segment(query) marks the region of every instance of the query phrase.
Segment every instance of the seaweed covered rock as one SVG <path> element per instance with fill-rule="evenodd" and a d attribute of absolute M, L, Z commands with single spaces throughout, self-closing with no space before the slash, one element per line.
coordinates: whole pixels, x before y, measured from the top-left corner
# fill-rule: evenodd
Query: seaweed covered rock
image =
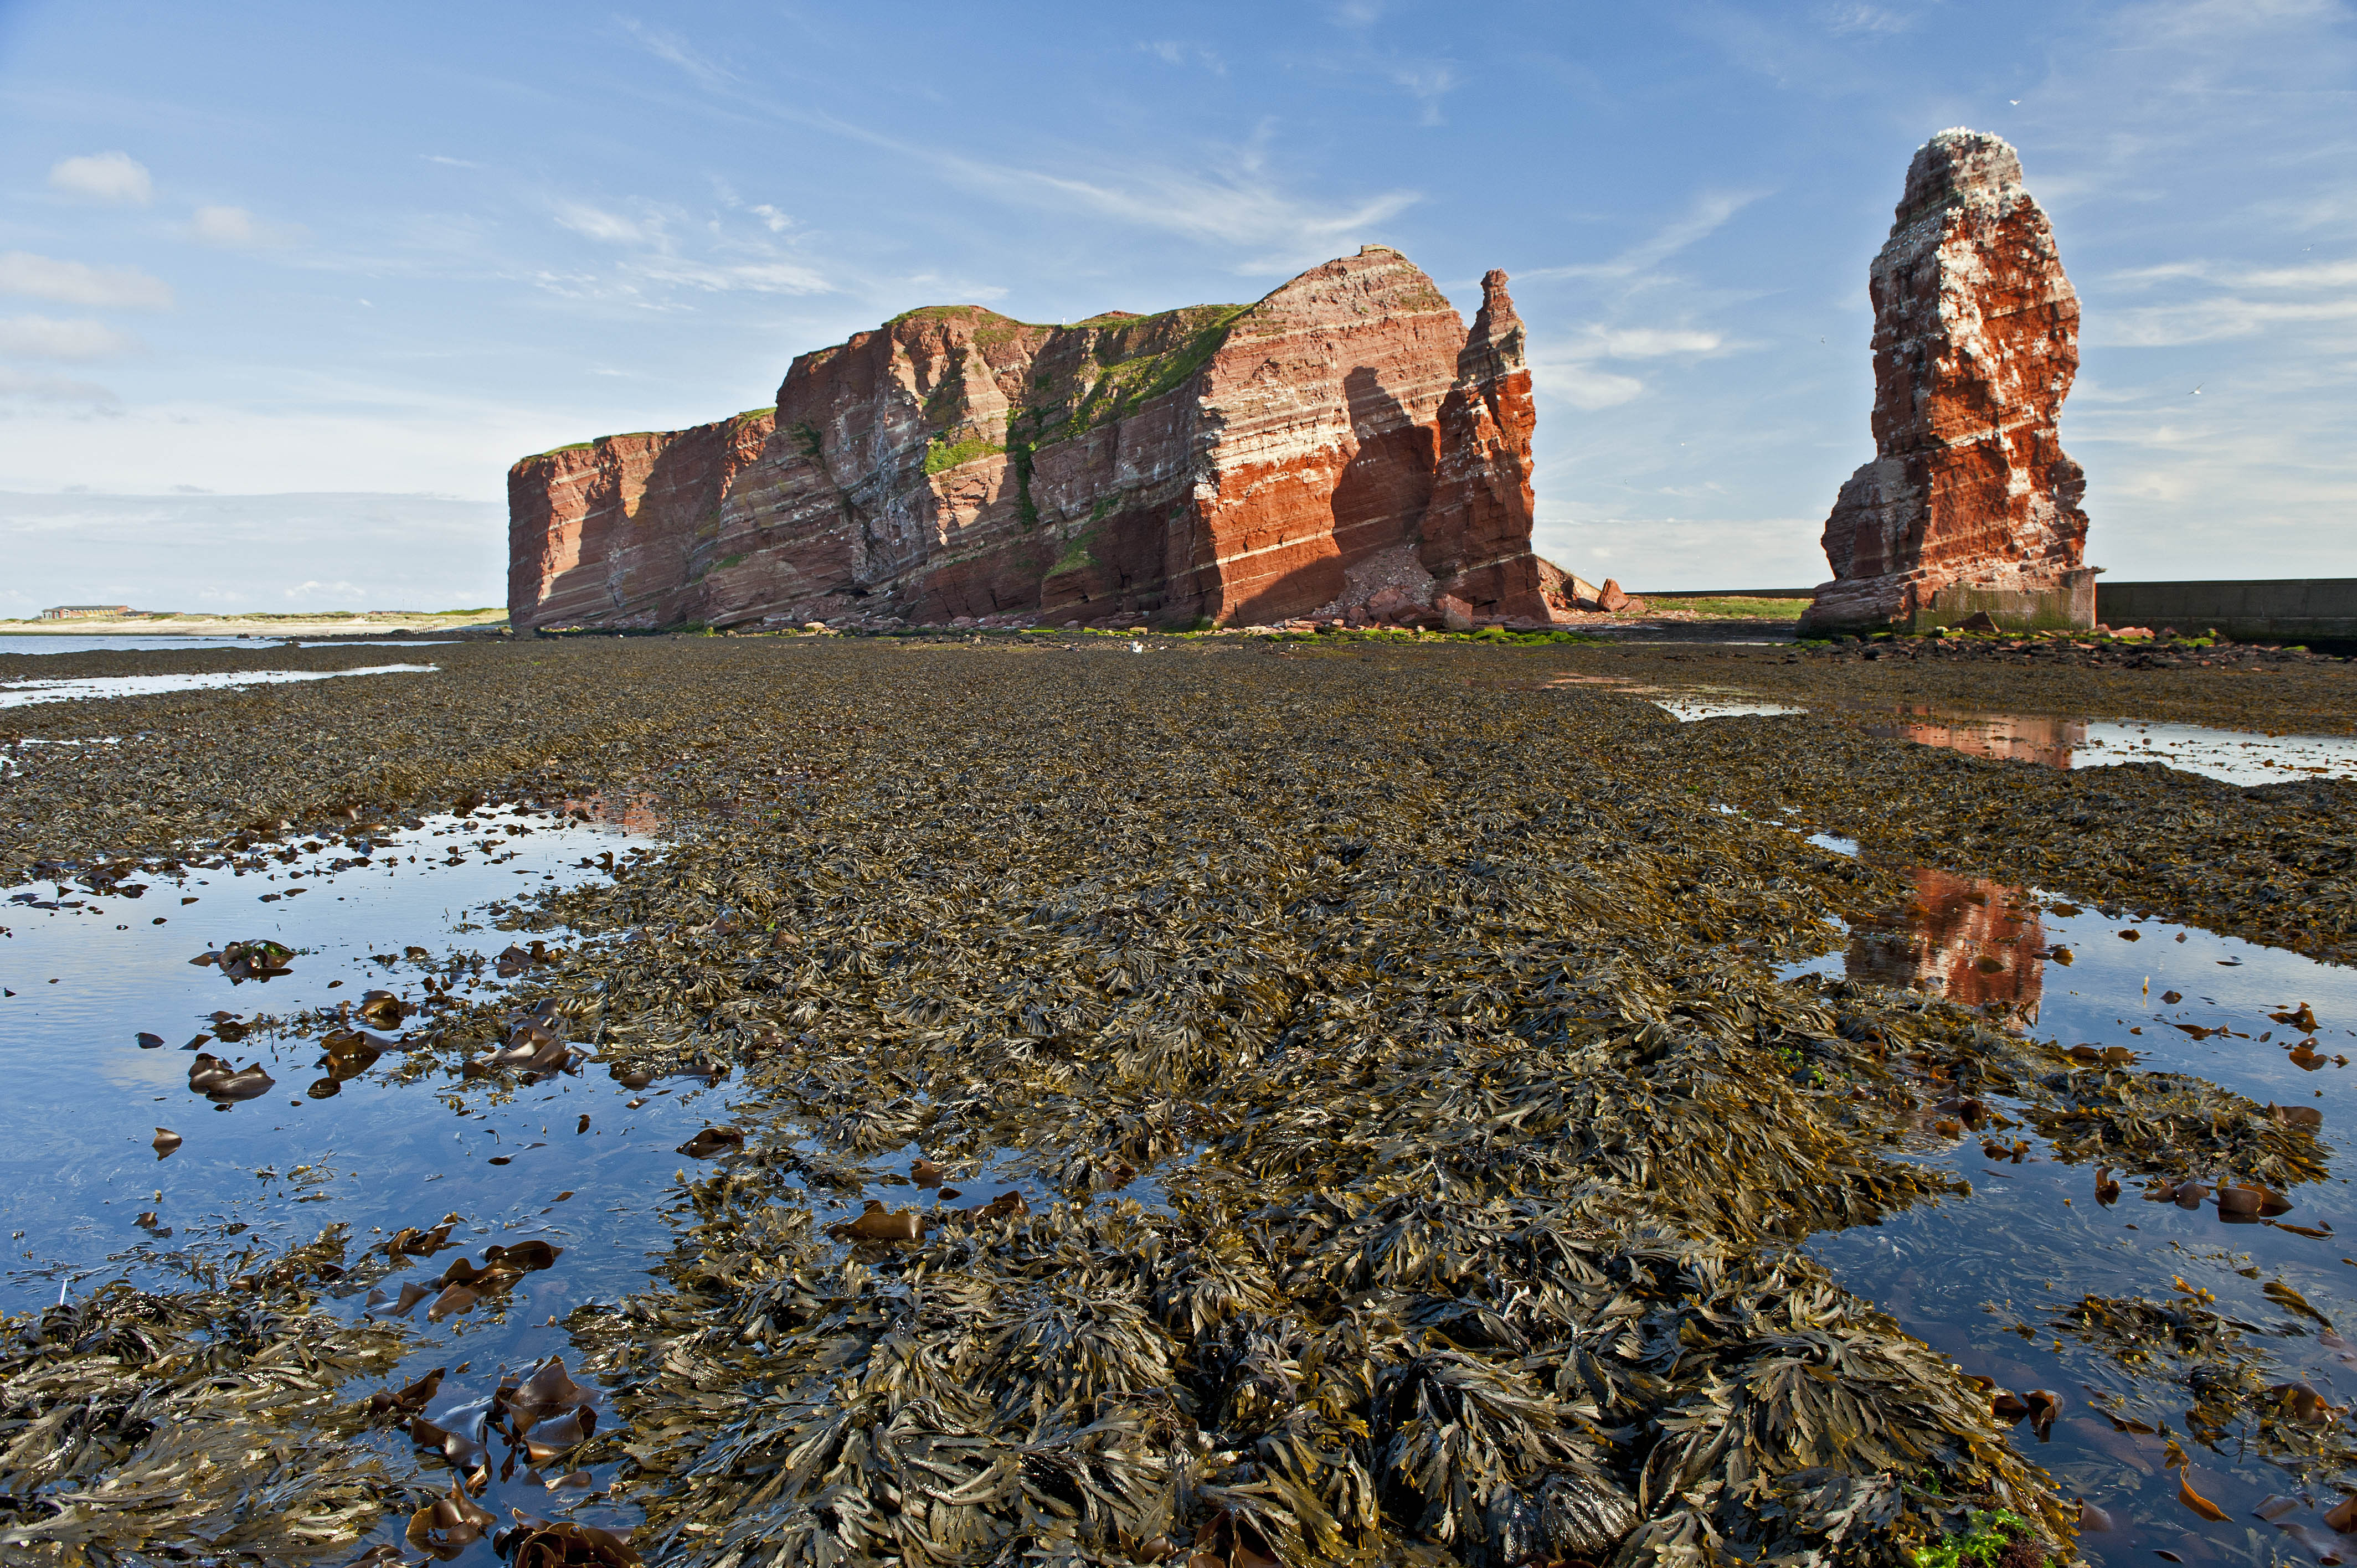
<path fill-rule="evenodd" d="M 1491 617 L 1546 617 L 1531 542 L 1533 404 L 1522 329 L 1500 272 L 1490 273 L 1471 331 L 1428 278 L 1396 251 L 1375 245 L 1306 272 L 1254 304 L 1191 306 L 1144 317 L 1115 310 L 1071 326 L 1031 326 L 976 306 L 926 307 L 792 361 L 775 406 L 688 430 L 611 436 L 523 459 L 510 471 L 510 610 L 516 627 L 630 627 L 1039 617 L 1102 624 L 1268 621 L 1318 610 L 1340 616 L 1388 588 L 1424 607 L 1450 593 Z"/>
<path fill-rule="evenodd" d="M 371 1448 L 348 1441 L 362 1422 L 340 1385 L 393 1366 L 404 1346 L 394 1330 L 345 1324 L 310 1308 L 302 1283 L 343 1251 L 340 1235 L 330 1234 L 228 1285 L 166 1292 L 111 1283 L 79 1300 L 5 1322 L 0 1363 L 0 1545 L 10 1563 L 60 1564 L 175 1559 L 299 1564 L 342 1553 L 410 1488 Z"/>
<path fill-rule="evenodd" d="M 1590 743 L 1577 714 L 1519 721 L 1498 693 L 1458 693 L 1407 732 L 1309 708 L 1290 668 L 1275 660 L 1211 735 L 1136 696 L 1121 745 L 1174 761 L 1109 793 L 1095 741 L 1049 743 L 1021 714 L 1064 700 L 1051 673 L 990 689 L 991 754 L 958 768 L 845 769 L 844 787 L 793 790 L 760 825 L 698 837 L 669 872 L 562 899 L 572 924 L 672 934 L 619 947 L 601 989 L 558 1004 L 630 1073 L 719 1057 L 742 1067 L 741 1142 L 683 1192 L 689 1220 L 653 1291 L 569 1319 L 588 1365 L 615 1388 L 624 1492 L 648 1509 L 651 1554 L 713 1567 L 734 1561 L 1157 1561 L 1192 1550 L 1290 1563 L 1707 1563 L 1719 1553 L 1879 1563 L 1952 1528 L 1958 1508 L 2009 1510 L 2059 1548 L 2070 1511 L 2010 1445 L 1984 1391 L 1793 1249 L 1951 1189 L 1951 1177 L 1895 1155 L 1939 1136 L 1924 1102 L 1955 1093 L 2035 1096 L 2072 1060 L 1948 1003 L 1855 986 L 1838 995 L 1780 984 L 1726 944 L 1832 940 L 1815 911 L 1886 875 L 1710 812 L 1665 783 L 1565 792 L 1558 760 Z M 1458 725 L 1498 736 L 1495 751 L 1448 747 Z M 908 1204 L 911 1222 L 888 1231 L 859 1217 Z"/>
<path fill-rule="evenodd" d="M 2083 471 L 2061 451 L 2056 424 L 2078 367 L 2079 302 L 2060 262 L 2049 220 L 2024 188 L 2016 150 L 1997 137 L 1958 128 L 1938 134 L 1915 153 L 1889 240 L 1870 267 L 1876 392 L 1872 421 L 1878 454 L 1843 486 L 1822 538 L 1834 579 L 1819 586 L 1801 627 L 1808 632 L 1962 623 L 1976 615 L 2012 628 L 2093 626 L 2094 574 L 2084 567 Z"/>

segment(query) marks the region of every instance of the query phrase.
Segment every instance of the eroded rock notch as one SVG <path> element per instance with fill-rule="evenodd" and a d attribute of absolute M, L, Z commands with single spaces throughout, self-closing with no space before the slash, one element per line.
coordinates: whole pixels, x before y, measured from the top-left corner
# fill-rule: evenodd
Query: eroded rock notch
<path fill-rule="evenodd" d="M 511 470 L 510 612 L 517 628 L 935 622 L 991 616 L 1093 623 L 1228 624 L 1453 600 L 1480 617 L 1548 618 L 1532 541 L 1531 381 L 1504 273 L 1491 272 L 1471 331 L 1430 279 L 1394 250 L 1370 247 L 1308 271 L 1252 306 L 1199 306 L 1142 317 L 1117 311 L 1064 327 L 1028 325 L 974 306 L 923 308 L 792 362 L 775 407 L 684 431 L 611 436 L 523 459 Z"/>
<path fill-rule="evenodd" d="M 2024 188 L 2016 150 L 1997 137 L 1959 128 L 1940 133 L 1915 153 L 1889 238 L 1870 268 L 1877 394 L 1871 419 L 1878 453 L 1843 486 L 1822 538 L 1835 578 L 1817 588 L 1803 632 L 1955 625 L 1979 611 L 2011 629 L 2092 626 L 2094 572 L 2084 567 L 2083 471 L 2061 449 L 2056 423 L 2078 367 L 2079 301 L 2061 266 L 2047 218 Z"/>

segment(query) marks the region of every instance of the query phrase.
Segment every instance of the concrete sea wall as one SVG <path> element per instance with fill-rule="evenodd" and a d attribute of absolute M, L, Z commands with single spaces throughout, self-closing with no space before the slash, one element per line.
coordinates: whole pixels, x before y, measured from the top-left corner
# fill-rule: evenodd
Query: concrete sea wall
<path fill-rule="evenodd" d="M 2196 634 L 2214 629 L 2233 639 L 2270 641 L 2357 640 L 2357 578 L 2130 583 L 2100 582 L 2096 588 L 2096 618 L 2114 628 L 2138 626 Z"/>

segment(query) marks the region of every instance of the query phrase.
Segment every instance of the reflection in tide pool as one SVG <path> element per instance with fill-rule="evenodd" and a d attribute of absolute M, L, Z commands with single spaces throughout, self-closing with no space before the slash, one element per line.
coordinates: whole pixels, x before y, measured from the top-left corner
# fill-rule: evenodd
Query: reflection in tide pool
<path fill-rule="evenodd" d="M 2233 1215 L 2132 1176 L 2062 1161 L 2012 1102 L 1992 1096 L 1989 1108 L 2024 1124 L 1932 1138 L 1909 1156 L 1956 1174 L 1972 1193 L 1808 1243 L 1847 1287 L 1878 1302 L 1910 1332 L 2004 1390 L 2054 1391 L 2060 1416 L 2043 1434 L 2028 1420 L 2014 1428 L 2016 1444 L 2111 1521 L 2078 1542 L 2090 1563 L 2122 1568 L 2165 1551 L 2187 1564 L 2357 1560 L 2357 1541 L 2326 1525 L 2339 1491 L 2307 1489 L 2281 1464 L 2282 1427 L 2265 1443 L 2242 1411 L 2269 1388 L 2312 1388 L 2334 1412 L 2291 1442 L 2317 1454 L 2347 1454 L 2347 1411 L 2356 1407 L 2357 1308 L 2357 1211 L 2341 1163 L 2341 1141 L 2357 1122 L 2357 972 L 2187 927 L 2112 914 L 1986 879 L 1918 869 L 1902 906 L 1851 925 L 1846 950 L 1781 972 L 1915 989 L 1981 1011 L 1996 1022 L 2137 1073 L 2186 1074 L 2266 1103 L 2320 1113 L 2329 1178 L 2289 1189 L 2290 1208 L 2275 1218 Z M 2180 1478 L 2226 1516 L 2212 1520 L 2179 1498 Z M 2345 1457 L 2319 1472 L 2357 1480 Z M 2190 1472 L 2170 1468 L 2173 1449 L 2190 1455 Z M 2127 1320 L 2138 1337 L 2105 1332 Z"/>
<path fill-rule="evenodd" d="M 1845 966 L 1850 977 L 1898 987 L 1931 992 L 2026 1026 L 2039 1023 L 2043 989 L 2045 938 L 2037 903 L 2018 890 L 1991 881 L 1928 869 L 1912 871 L 1913 898 L 1885 921 L 1854 924 Z"/>
<path fill-rule="evenodd" d="M 2275 736 L 2152 721 L 2071 719 L 2005 714 L 1958 713 L 1909 706 L 1900 710 L 1896 722 L 1869 725 L 1868 733 L 1997 759 L 2025 761 L 2059 768 L 2092 768 L 2149 761 L 2237 785 L 2264 784 L 2312 777 L 2357 779 L 2357 738 L 2308 736 Z"/>
<path fill-rule="evenodd" d="M 219 857 L 146 863 L 127 875 L 56 866 L 56 878 L 0 891 L 0 1049 L 9 1090 L 0 1106 L 0 1233 L 11 1234 L 0 1311 L 37 1311 L 118 1277 L 169 1290 L 185 1282 L 171 1254 L 190 1248 L 218 1258 L 252 1245 L 269 1256 L 342 1225 L 353 1270 L 400 1231 L 449 1223 L 447 1252 L 401 1260 L 374 1304 L 359 1289 L 325 1288 L 322 1310 L 403 1324 L 412 1337 L 392 1386 L 451 1369 L 424 1417 L 481 1443 L 499 1373 L 575 1352 L 561 1321 L 576 1307 L 644 1287 L 649 1258 L 673 1240 L 668 1205 L 683 1141 L 728 1117 L 724 1083 L 698 1076 L 628 1082 L 596 1058 L 595 1031 L 554 1021 L 574 1049 L 561 1067 L 466 1072 L 431 1040 L 444 1020 L 575 962 L 576 932 L 532 928 L 531 907 L 548 890 L 598 880 L 647 846 L 593 822 L 648 819 L 648 804 L 583 801 L 561 814 L 492 808 L 404 828 L 249 844 Z M 606 1463 L 560 1494 L 530 1469 L 496 1475 L 477 1499 L 504 1518 L 511 1507 L 628 1530 L 638 1515 L 603 1497 L 615 1467 Z M 390 1297 L 496 1245 L 531 1261 L 514 1283 L 432 1323 L 416 1296 L 404 1312 Z M 190 962 L 235 944 L 279 943 L 285 966 Z M 201 1083 L 207 1056 L 263 1075 L 251 1097 Z M 499 1568 L 488 1538 L 457 1554 L 459 1568 Z M 394 1511 L 362 1543 L 400 1547 L 403 1518 Z M 409 1444 L 397 1429 L 378 1438 L 391 1465 L 406 1466 Z M 328 1040 L 345 1004 L 350 1024 L 375 1036 Z"/>
<path fill-rule="evenodd" d="M 1733 716 L 1774 716 L 1806 714 L 1806 708 L 1753 698 L 1739 693 L 1706 690 L 1653 698 L 1654 703 L 1683 722 Z"/>
<path fill-rule="evenodd" d="M 1900 724 L 1869 725 L 1869 733 L 1884 738 L 1898 738 L 2001 760 L 2021 760 L 2065 769 L 2072 765 L 2074 749 L 2085 744 L 2087 726 L 2084 721 L 1998 715 L 1939 715 L 1928 710 L 1907 710 Z"/>

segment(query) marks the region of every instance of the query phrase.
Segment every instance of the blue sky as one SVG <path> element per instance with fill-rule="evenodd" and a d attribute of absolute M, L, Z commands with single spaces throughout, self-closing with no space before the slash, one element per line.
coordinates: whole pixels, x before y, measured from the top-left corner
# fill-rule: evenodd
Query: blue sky
<path fill-rule="evenodd" d="M 791 358 L 918 304 L 975 301 L 1033 321 L 1260 295 L 1302 267 L 1371 242 L 1401 247 L 1469 311 L 1485 268 L 1504 266 L 1530 329 L 1540 395 L 1539 548 L 1569 567 L 1643 588 L 1806 585 L 1825 575 L 1816 536 L 1841 479 L 1871 454 L 1866 278 L 1913 148 L 1937 129 L 1967 124 L 2013 140 L 2084 304 L 2083 365 L 2062 435 L 2090 475 L 2091 560 L 2119 577 L 2357 575 L 2357 12 L 2312 0 L 2115 4 L 1521 5 L 715 5 L 643 12 L 552 5 L 140 5 L 0 0 L 0 610 L 124 593 L 228 609 L 501 599 L 505 467 L 519 455 L 603 432 L 690 424 L 769 401 Z M 178 548 L 162 575 L 120 542 L 124 502 L 70 498 L 135 496 Z M 257 553 L 224 497 L 292 494 L 307 503 L 254 508 L 278 548 Z M 368 493 L 371 526 L 342 529 L 326 493 Z M 407 496 L 431 522 L 406 551 L 394 526 Z"/>

